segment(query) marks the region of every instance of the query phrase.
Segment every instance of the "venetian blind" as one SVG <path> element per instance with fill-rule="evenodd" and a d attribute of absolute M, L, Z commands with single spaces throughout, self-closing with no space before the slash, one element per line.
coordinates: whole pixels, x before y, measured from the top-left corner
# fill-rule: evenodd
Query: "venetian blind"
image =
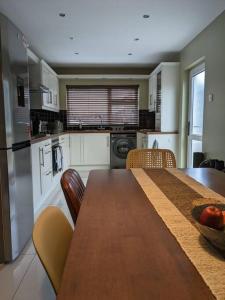
<path fill-rule="evenodd" d="M 67 86 L 67 126 L 75 126 L 80 120 L 83 125 L 99 125 L 102 119 L 102 124 L 107 125 L 125 124 L 138 125 L 138 86 Z"/>

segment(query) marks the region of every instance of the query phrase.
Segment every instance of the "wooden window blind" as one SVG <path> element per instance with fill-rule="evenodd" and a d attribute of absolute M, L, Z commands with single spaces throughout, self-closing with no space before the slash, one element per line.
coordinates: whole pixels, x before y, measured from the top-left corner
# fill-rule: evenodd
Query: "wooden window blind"
<path fill-rule="evenodd" d="M 103 125 L 112 125 L 123 124 L 138 125 L 139 120 L 138 105 L 138 86 L 67 86 L 67 126 L 75 126 L 80 120 L 83 125 L 97 125 L 101 124 L 101 120 Z"/>

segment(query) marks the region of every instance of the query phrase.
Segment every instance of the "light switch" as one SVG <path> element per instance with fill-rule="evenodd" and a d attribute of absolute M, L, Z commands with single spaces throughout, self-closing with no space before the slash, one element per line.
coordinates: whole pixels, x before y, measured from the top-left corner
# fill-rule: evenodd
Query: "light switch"
<path fill-rule="evenodd" d="M 213 94 L 209 94 L 208 96 L 208 100 L 209 102 L 213 102 L 214 99 L 214 95 Z"/>

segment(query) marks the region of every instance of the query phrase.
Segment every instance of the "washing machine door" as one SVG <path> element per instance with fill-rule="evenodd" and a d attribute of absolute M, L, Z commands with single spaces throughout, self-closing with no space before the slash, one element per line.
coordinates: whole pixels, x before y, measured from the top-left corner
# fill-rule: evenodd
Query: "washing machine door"
<path fill-rule="evenodd" d="M 135 148 L 135 146 L 132 140 L 124 138 L 121 138 L 116 140 L 113 146 L 113 151 L 114 153 L 118 158 L 125 159 L 127 158 L 127 155 L 130 150 Z"/>

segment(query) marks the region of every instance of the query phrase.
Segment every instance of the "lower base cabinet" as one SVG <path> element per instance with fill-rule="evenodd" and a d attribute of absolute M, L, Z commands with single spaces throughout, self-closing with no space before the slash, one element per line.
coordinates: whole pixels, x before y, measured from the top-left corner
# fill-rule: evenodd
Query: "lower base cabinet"
<path fill-rule="evenodd" d="M 110 169 L 110 133 L 81 133 L 83 134 L 71 133 L 70 136 L 70 163 L 71 167 L 77 170 L 81 176 L 85 184 L 86 184 L 88 178 L 89 172 L 93 169 Z"/>
<path fill-rule="evenodd" d="M 174 154 L 176 158 L 176 160 L 178 159 L 177 154 L 178 156 L 178 137 L 179 135 L 175 133 L 161 134 L 148 134 L 138 133 L 137 136 L 137 148 L 141 149 L 146 148 L 154 148 L 167 149 L 171 150 Z"/>
<path fill-rule="evenodd" d="M 110 162 L 110 133 L 102 133 L 78 134 L 70 134 L 70 161 L 71 165 L 76 167 L 81 166 L 109 166 Z"/>

